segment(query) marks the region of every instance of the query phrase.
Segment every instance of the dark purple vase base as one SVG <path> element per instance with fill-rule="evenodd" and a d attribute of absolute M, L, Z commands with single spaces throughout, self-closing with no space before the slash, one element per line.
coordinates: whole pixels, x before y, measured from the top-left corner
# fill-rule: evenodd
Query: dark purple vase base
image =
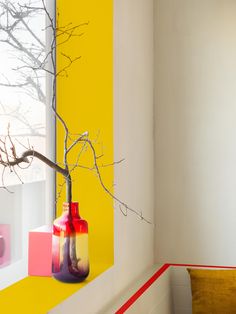
<path fill-rule="evenodd" d="M 71 274 L 67 272 L 60 272 L 56 273 L 53 273 L 53 277 L 58 280 L 62 282 L 69 283 L 78 283 L 82 282 L 87 278 L 88 274 L 88 272 L 81 273 L 76 275 L 75 274 Z"/>

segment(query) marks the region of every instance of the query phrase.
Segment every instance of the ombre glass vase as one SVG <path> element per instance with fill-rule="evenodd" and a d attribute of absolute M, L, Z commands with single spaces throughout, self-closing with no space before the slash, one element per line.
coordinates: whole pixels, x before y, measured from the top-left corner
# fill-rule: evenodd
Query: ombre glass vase
<path fill-rule="evenodd" d="M 89 272 L 88 240 L 88 223 L 80 217 L 77 202 L 63 203 L 63 211 L 62 215 L 54 221 L 53 228 L 52 260 L 52 274 L 54 278 L 60 281 L 70 283 L 82 282 L 88 276 Z"/>

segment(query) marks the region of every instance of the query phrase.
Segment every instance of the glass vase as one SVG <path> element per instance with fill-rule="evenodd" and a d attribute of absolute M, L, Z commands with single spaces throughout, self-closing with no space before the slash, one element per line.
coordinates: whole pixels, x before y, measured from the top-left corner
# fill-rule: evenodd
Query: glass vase
<path fill-rule="evenodd" d="M 60 281 L 70 283 L 82 282 L 88 276 L 89 272 L 88 240 L 88 223 L 80 217 L 77 202 L 63 203 L 63 212 L 61 216 L 54 221 L 53 228 L 52 262 L 52 273 L 53 277 Z"/>

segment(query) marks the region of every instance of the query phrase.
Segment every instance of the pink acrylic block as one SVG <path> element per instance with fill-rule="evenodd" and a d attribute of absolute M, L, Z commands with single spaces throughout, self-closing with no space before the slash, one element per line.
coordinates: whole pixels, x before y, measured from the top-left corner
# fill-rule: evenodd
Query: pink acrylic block
<path fill-rule="evenodd" d="M 0 267 L 3 267 L 9 264 L 10 262 L 11 257 L 10 240 L 10 225 L 8 224 L 0 224 Z"/>
<path fill-rule="evenodd" d="M 28 260 L 28 274 L 31 276 L 52 276 L 52 227 L 46 225 L 30 231 L 29 234 Z"/>

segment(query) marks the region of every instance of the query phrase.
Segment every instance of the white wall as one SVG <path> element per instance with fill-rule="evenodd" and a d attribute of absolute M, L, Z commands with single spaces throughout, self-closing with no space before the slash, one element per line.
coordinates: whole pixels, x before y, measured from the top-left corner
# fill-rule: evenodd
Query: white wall
<path fill-rule="evenodd" d="M 236 112 L 236 1 L 230 0 L 206 0 L 202 1 L 192 0 L 157 0 L 155 10 L 155 56 L 156 60 L 155 69 L 156 76 L 155 83 L 155 120 L 156 186 L 155 190 L 156 200 L 156 261 L 228 265 L 235 265 L 236 261 Z"/>
<path fill-rule="evenodd" d="M 172 303 L 171 283 L 170 270 L 168 269 L 160 277 L 136 300 L 126 312 L 126 314 L 173 314 L 174 309 Z M 112 312 L 108 313 L 112 314 Z"/>
<path fill-rule="evenodd" d="M 116 194 L 134 208 L 143 210 L 143 215 L 153 221 L 153 11 L 152 0 L 114 0 L 114 60 L 115 64 L 114 75 L 114 93 L 115 149 L 115 160 L 125 157 L 125 162 L 117 167 L 115 172 Z M 115 266 L 111 269 L 64 302 L 52 310 L 50 314 L 80 313 L 87 314 L 104 313 L 106 307 L 120 294 L 143 272 L 153 264 L 153 227 L 139 220 L 136 216 L 132 215 L 125 217 L 116 209 L 115 214 Z"/>

